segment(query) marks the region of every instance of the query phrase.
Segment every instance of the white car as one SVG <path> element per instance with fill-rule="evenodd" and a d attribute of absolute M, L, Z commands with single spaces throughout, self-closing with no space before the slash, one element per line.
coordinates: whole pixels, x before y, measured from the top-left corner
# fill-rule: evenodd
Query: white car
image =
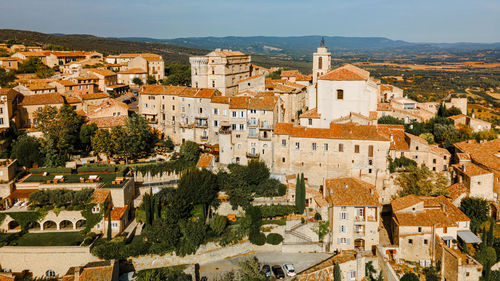
<path fill-rule="evenodd" d="M 294 268 L 292 264 L 284 264 L 283 266 L 284 272 L 285 270 L 286 275 L 292 277 L 292 276 L 296 276 L 296 273 Z"/>

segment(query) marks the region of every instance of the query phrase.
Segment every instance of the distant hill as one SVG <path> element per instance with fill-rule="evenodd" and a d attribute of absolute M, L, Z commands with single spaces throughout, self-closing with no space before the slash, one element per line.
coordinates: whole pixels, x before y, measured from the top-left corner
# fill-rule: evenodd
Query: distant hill
<path fill-rule="evenodd" d="M 194 37 L 188 38 L 166 39 L 138 38 L 134 37 L 121 39 L 144 42 L 168 43 L 176 45 L 202 49 L 208 49 L 223 48 L 237 50 L 254 54 L 268 54 L 275 55 L 280 54 L 289 56 L 295 59 L 305 56 L 310 56 L 320 44 L 322 36 L 302 36 L 282 37 L 264 36 L 242 37 L 230 36 L 232 37 Z M 339 55 L 346 52 L 370 53 L 391 52 L 395 53 L 408 51 L 413 53 L 430 52 L 437 53 L 445 51 L 465 51 L 491 49 L 500 49 L 500 43 L 413 43 L 400 40 L 393 40 L 382 37 L 355 37 L 328 36 L 324 37 L 326 45 L 334 55 Z"/>
<path fill-rule="evenodd" d="M 129 41 L 111 38 L 105 38 L 88 35 L 61 35 L 47 34 L 38 32 L 4 29 L 0 29 L 0 41 L 14 39 L 19 42 L 26 44 L 46 45 L 51 44 L 58 45 L 73 50 L 78 50 L 97 51 L 107 55 L 111 54 L 128 53 L 149 52 L 159 54 L 163 56 L 164 60 L 171 64 L 176 63 L 187 64 L 189 56 L 206 54 L 208 51 L 181 46 L 177 46 L 166 43 L 153 43 L 134 41 Z"/>

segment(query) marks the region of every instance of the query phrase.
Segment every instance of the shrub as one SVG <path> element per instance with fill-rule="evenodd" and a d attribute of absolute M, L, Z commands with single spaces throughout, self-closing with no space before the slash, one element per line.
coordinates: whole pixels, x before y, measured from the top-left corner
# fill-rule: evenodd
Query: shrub
<path fill-rule="evenodd" d="M 261 211 L 261 215 L 264 219 L 265 218 L 280 216 L 285 216 L 287 215 L 295 212 L 295 206 L 293 205 L 262 205 L 264 206 L 259 206 L 259 207 Z"/>
<path fill-rule="evenodd" d="M 266 242 L 266 235 L 263 233 L 256 231 L 252 231 L 249 236 L 249 239 L 251 243 L 256 245 L 261 246 L 265 244 Z"/>
<path fill-rule="evenodd" d="M 314 220 L 318 221 L 322 220 L 322 218 L 320 214 L 318 213 L 317 212 L 314 216 Z"/>
<path fill-rule="evenodd" d="M 88 165 L 90 166 L 83 166 L 78 168 L 77 171 L 78 173 L 93 172 L 115 172 L 116 168 L 116 167 L 111 165 L 107 166 L 94 166 Z"/>
<path fill-rule="evenodd" d="M 279 244 L 283 241 L 283 237 L 279 234 L 275 233 L 270 233 L 267 237 L 266 239 L 268 244 L 274 245 L 278 245 Z"/>

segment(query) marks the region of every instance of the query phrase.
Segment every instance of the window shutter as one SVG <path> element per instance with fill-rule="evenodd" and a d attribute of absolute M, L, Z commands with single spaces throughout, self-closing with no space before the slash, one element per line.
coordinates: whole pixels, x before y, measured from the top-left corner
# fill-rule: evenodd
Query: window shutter
<path fill-rule="evenodd" d="M 350 238 L 347 238 L 346 243 L 346 245 L 350 245 Z"/>
<path fill-rule="evenodd" d="M 339 213 L 339 220 L 342 220 L 342 213 Z"/>
<path fill-rule="evenodd" d="M 339 238 L 337 238 L 337 244 L 341 244 L 341 239 Z"/>
<path fill-rule="evenodd" d="M 349 218 L 349 214 L 347 212 L 346 214 L 346 220 L 350 219 Z"/>
<path fill-rule="evenodd" d="M 343 232 L 342 231 L 342 226 L 339 226 L 339 233 Z"/>

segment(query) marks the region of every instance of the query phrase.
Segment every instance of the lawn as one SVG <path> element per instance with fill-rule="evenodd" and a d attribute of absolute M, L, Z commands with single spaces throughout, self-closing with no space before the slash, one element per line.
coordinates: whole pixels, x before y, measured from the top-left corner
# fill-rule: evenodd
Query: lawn
<path fill-rule="evenodd" d="M 49 233 L 28 233 L 24 235 L 18 239 L 12 242 L 11 245 L 20 246 L 79 246 L 84 239 L 79 232 L 53 232 Z"/>
<path fill-rule="evenodd" d="M 98 175 L 101 179 L 100 181 L 105 183 L 104 187 L 119 188 L 123 186 L 126 181 L 123 181 L 120 185 L 111 183 L 116 179 L 117 175 L 116 173 L 92 173 L 90 174 L 68 174 L 64 175 L 64 183 L 80 183 L 80 178 L 83 177 L 86 181 L 90 175 Z M 51 173 L 50 175 L 46 176 L 41 175 L 37 174 L 33 174 L 24 180 L 24 182 L 40 182 L 45 183 L 48 179 L 52 181 L 57 174 Z"/>

